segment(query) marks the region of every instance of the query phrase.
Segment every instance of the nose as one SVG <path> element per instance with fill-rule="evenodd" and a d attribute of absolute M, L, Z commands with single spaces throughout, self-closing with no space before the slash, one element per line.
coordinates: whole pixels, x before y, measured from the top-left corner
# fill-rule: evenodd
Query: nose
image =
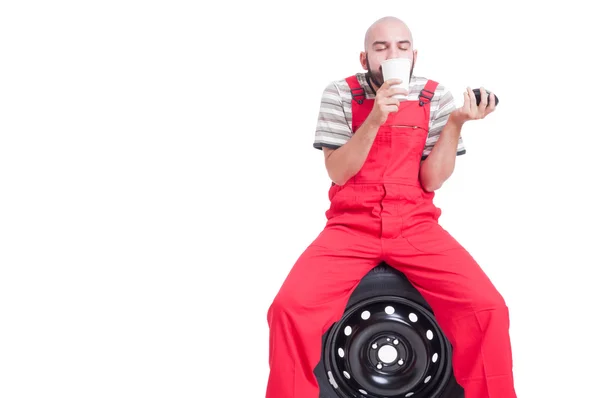
<path fill-rule="evenodd" d="M 388 53 L 389 58 L 396 58 L 407 57 L 407 54 L 403 54 L 403 52 L 399 49 L 396 47 L 392 47 L 390 50 L 389 55 Z"/>

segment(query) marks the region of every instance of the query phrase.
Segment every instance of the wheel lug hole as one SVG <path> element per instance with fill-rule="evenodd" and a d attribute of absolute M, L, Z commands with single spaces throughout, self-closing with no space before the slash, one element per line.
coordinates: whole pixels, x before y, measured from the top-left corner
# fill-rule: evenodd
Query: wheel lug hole
<path fill-rule="evenodd" d="M 376 365 L 377 369 L 382 369 L 383 367 L 384 366 L 380 363 L 379 363 Z"/>
<path fill-rule="evenodd" d="M 377 343 L 375 343 L 372 345 L 372 349 L 377 349 L 378 347 Z"/>

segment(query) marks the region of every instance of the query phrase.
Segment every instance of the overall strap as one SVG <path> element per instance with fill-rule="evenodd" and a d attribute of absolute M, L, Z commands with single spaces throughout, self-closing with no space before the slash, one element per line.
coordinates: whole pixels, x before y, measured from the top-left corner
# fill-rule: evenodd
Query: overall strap
<path fill-rule="evenodd" d="M 434 95 L 436 89 L 438 85 L 438 83 L 432 80 L 428 80 L 425 86 L 421 91 L 419 95 L 419 106 L 423 106 L 430 103 Z"/>
<path fill-rule="evenodd" d="M 359 128 L 371 111 L 373 106 L 374 100 L 367 100 L 366 96 L 366 92 L 358 80 L 357 76 L 353 75 L 345 79 L 350 88 L 352 98 L 351 102 L 352 110 L 352 127 L 353 133 Z"/>
<path fill-rule="evenodd" d="M 346 81 L 350 88 L 353 102 L 357 102 L 361 106 L 366 98 L 366 93 L 364 89 L 359 82 L 357 77 L 358 76 L 354 75 L 347 78 L 346 77 Z"/>

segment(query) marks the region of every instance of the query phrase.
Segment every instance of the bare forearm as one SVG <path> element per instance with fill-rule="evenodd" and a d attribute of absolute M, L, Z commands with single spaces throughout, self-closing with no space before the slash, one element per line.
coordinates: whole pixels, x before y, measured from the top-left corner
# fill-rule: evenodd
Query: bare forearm
<path fill-rule="evenodd" d="M 463 123 L 456 120 L 451 113 L 449 119 L 442 131 L 438 140 L 426 160 L 422 162 L 420 170 L 420 180 L 424 190 L 430 192 L 439 189 L 443 184 L 453 173 L 455 165 L 457 148 Z"/>
<path fill-rule="evenodd" d="M 377 91 L 373 106 L 368 116 L 362 125 L 345 144 L 334 150 L 324 148 L 326 168 L 331 179 L 336 185 L 344 185 L 347 181 L 358 173 L 363 166 L 371 149 L 380 127 L 387 119 L 391 112 L 398 112 L 399 108 L 399 100 L 393 96 L 398 95 L 408 95 L 408 90 L 391 86 L 401 84 L 400 79 L 388 79 Z"/>
<path fill-rule="evenodd" d="M 332 151 L 328 151 L 325 161 L 329 176 L 334 183 L 338 185 L 343 185 L 361 169 L 366 159 L 376 137 L 379 126 L 368 119 L 363 124 L 353 135 L 351 139 L 342 146 Z"/>

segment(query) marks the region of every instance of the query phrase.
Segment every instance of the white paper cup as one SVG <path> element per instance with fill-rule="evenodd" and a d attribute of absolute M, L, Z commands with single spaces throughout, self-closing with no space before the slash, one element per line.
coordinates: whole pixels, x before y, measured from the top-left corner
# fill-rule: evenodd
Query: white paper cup
<path fill-rule="evenodd" d="M 396 88 L 401 88 L 409 90 L 410 72 L 412 63 L 410 59 L 406 58 L 395 58 L 393 59 L 389 59 L 382 62 L 382 70 L 384 81 L 391 79 L 398 79 L 402 80 L 402 84 L 390 86 Z M 408 97 L 405 95 L 399 94 L 394 96 L 396 99 L 404 100 Z"/>

